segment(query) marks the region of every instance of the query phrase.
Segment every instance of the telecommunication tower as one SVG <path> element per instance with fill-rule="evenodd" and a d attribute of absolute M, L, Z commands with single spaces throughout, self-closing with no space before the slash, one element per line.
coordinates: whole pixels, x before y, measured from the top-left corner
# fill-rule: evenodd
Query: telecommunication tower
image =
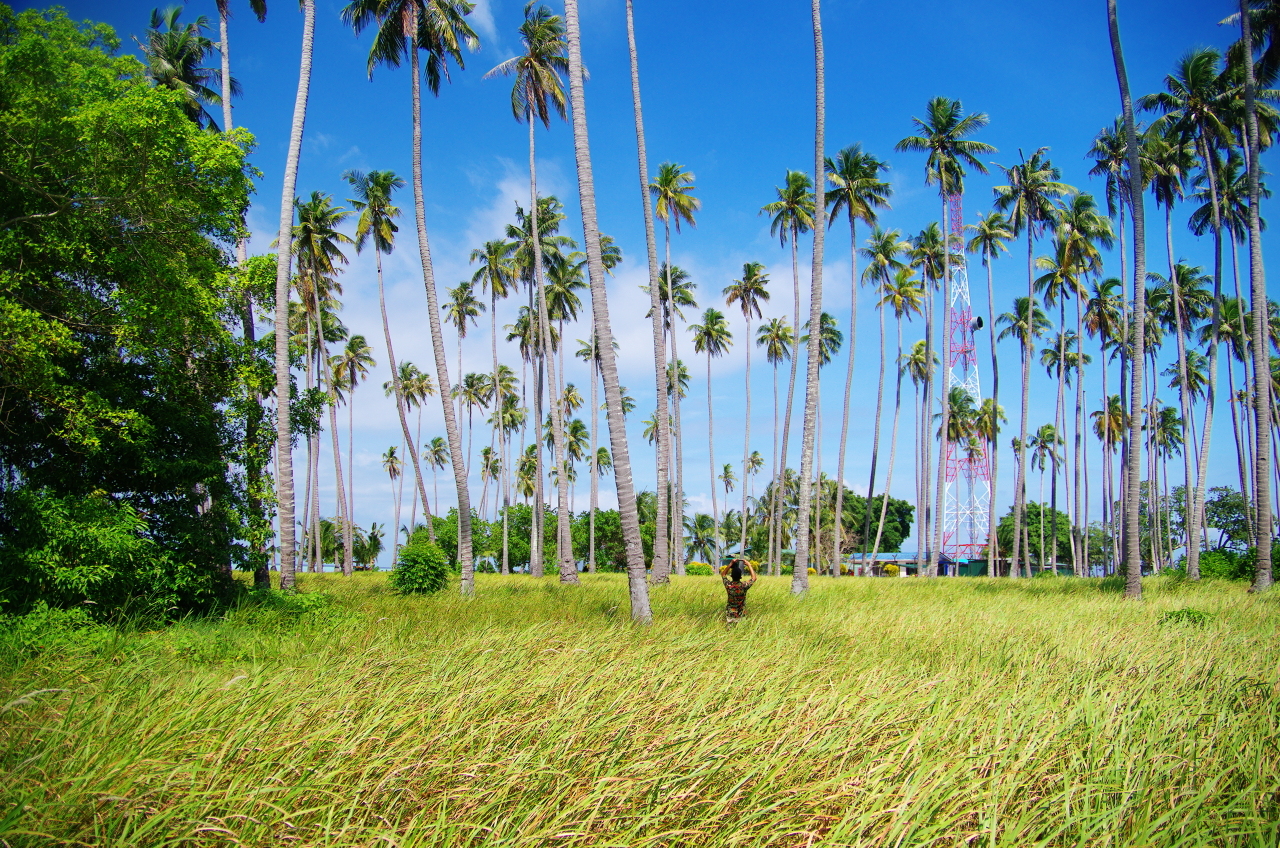
<path fill-rule="evenodd" d="M 946 456 L 943 534 L 941 552 L 953 561 L 975 559 L 989 540 L 990 464 L 985 441 L 980 437 L 968 442 L 946 442 Z M 973 317 L 964 254 L 963 248 L 951 258 L 951 309 L 948 329 L 950 342 L 949 386 L 963 388 L 972 399 L 975 410 L 982 404 L 978 370 L 976 366 L 974 331 L 982 327 L 982 319 Z M 963 243 L 963 219 L 961 194 L 951 194 L 949 198 L 950 240 Z"/>

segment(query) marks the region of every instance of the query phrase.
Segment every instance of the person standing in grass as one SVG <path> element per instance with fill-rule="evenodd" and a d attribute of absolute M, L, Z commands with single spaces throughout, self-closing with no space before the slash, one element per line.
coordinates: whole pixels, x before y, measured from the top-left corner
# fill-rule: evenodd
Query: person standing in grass
<path fill-rule="evenodd" d="M 722 572 L 721 576 L 727 595 L 726 620 L 731 623 L 741 618 L 745 612 L 745 603 L 747 592 L 756 581 L 757 577 L 755 566 L 745 559 L 738 558 L 731 561 L 728 570 L 728 575 Z M 750 571 L 750 579 L 743 582 L 743 563 Z"/>

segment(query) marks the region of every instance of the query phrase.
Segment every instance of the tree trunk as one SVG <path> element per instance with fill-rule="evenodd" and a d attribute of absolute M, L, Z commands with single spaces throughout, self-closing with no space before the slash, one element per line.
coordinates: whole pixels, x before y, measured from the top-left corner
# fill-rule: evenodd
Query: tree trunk
<path fill-rule="evenodd" d="M 988 286 L 988 324 L 990 335 L 993 380 L 992 391 L 993 419 L 991 423 L 992 430 L 989 451 L 991 461 L 988 516 L 989 528 L 987 577 L 996 577 L 996 562 L 999 557 L 999 545 L 997 537 L 996 497 L 999 448 L 998 443 L 999 378 L 992 267 L 991 263 L 994 257 L 989 253 L 984 251 L 984 264 L 987 270 Z"/>
<path fill-rule="evenodd" d="M 842 551 L 843 517 L 843 504 L 845 461 L 853 386 L 856 345 L 858 270 L 856 232 L 856 220 L 851 203 L 849 210 L 851 249 L 851 312 L 848 348 L 849 354 L 845 385 L 845 399 L 843 407 L 841 432 L 838 449 L 836 498 L 832 548 L 835 565 L 833 576 L 840 576 L 840 565 Z"/>
<path fill-rule="evenodd" d="M 353 522 L 347 510 L 347 505 L 339 435 L 337 425 L 336 401 L 337 397 L 328 357 L 322 347 L 321 354 L 324 370 L 324 379 L 329 391 L 329 413 L 331 432 L 331 438 L 334 455 L 336 486 L 336 501 L 338 508 L 338 523 L 343 534 L 342 561 L 334 565 L 340 566 L 344 576 L 351 576 L 353 572 L 353 545 L 352 532 Z"/>
<path fill-rule="evenodd" d="M 627 47 L 631 60 L 631 105 L 635 112 L 636 134 L 636 162 L 640 170 L 640 204 L 644 210 L 644 233 L 646 254 L 649 258 L 649 309 L 652 322 L 655 396 L 658 400 L 655 422 L 658 430 L 654 440 L 657 444 L 657 488 L 658 512 L 653 541 L 653 570 L 655 583 L 659 576 L 671 573 L 668 538 L 669 528 L 669 470 L 671 466 L 671 420 L 667 414 L 667 349 L 663 339 L 662 301 L 658 294 L 658 241 L 653 228 L 653 206 L 649 204 L 649 161 L 644 138 L 644 114 L 640 104 L 640 61 L 636 53 L 635 19 L 632 13 L 632 0 L 627 0 Z"/>
<path fill-rule="evenodd" d="M 950 329 L 951 315 L 951 279 L 950 266 L 951 238 L 950 205 L 945 194 L 942 199 L 943 209 L 943 274 L 942 349 L 940 399 L 941 405 L 938 465 L 936 470 L 933 544 L 930 553 L 928 576 L 937 577 L 941 549 L 946 537 L 946 512 L 945 495 L 947 487 L 946 471 L 949 459 L 949 420 L 950 414 L 949 397 L 951 364 Z"/>
<path fill-rule="evenodd" d="M 798 234 L 797 228 L 793 226 L 791 236 L 791 246 L 793 277 L 793 339 L 789 381 L 780 449 L 779 470 L 778 481 L 786 478 L 790 425 L 791 421 L 799 356 L 800 328 L 800 291 L 798 275 L 798 252 L 797 248 Z M 784 487 L 777 486 L 774 492 L 774 518 L 778 526 L 776 537 L 778 547 L 777 560 L 781 568 L 781 553 L 783 545 L 782 520 L 781 512 L 784 501 Z"/>
<path fill-rule="evenodd" d="M 1034 315 L 1035 306 L 1033 260 L 1033 222 L 1027 221 L 1027 252 L 1028 298 L 1025 333 L 1022 343 L 1021 372 L 1021 391 L 1020 430 L 1015 488 L 1014 520 L 1013 524 L 1014 538 L 1011 555 L 1010 577 L 1019 577 L 1022 556 L 1030 561 L 1029 552 L 1022 543 L 1026 514 L 1025 486 L 1026 482 L 1030 365 L 1033 347 Z"/>
<path fill-rule="evenodd" d="M 1129 449 L 1126 457 L 1123 543 L 1126 563 L 1125 596 L 1134 599 L 1142 597 L 1139 510 L 1139 495 L 1142 416 L 1146 311 L 1145 296 L 1146 263 L 1145 250 L 1145 220 L 1139 151 L 1131 99 L 1120 39 L 1115 0 L 1107 0 L 1109 35 L 1123 109 L 1134 231 L 1134 266 L 1132 336 L 1134 355 L 1131 362 Z"/>
<path fill-rule="evenodd" d="M 817 426 L 821 331 L 823 251 L 826 226 L 825 221 L 825 65 L 821 21 L 820 0 L 810 0 L 814 40 L 816 80 L 815 139 L 815 199 L 813 253 L 811 280 L 810 309 L 804 420 L 802 434 L 799 505 L 797 525 L 799 529 L 793 568 L 792 594 L 801 594 L 808 590 L 809 539 L 808 523 L 812 497 L 812 471 L 814 466 L 815 430 Z"/>
<path fill-rule="evenodd" d="M 631 468 L 605 287 L 586 119 L 577 0 L 566 0 L 565 6 L 574 145 L 589 275 L 594 326 L 601 354 L 601 371 L 605 392 L 614 474 L 627 559 L 628 578 L 632 620 L 646 624 L 652 620 Z"/>
<path fill-rule="evenodd" d="M 708 348 L 707 357 L 707 397 L 708 419 L 708 439 L 710 474 L 709 482 L 712 500 L 712 515 L 713 545 L 716 561 L 713 567 L 718 568 L 721 555 L 718 504 L 716 485 L 714 450 L 714 419 L 711 386 L 711 354 Z M 726 509 L 727 507 L 727 496 L 726 492 Z"/>
<path fill-rule="evenodd" d="M 745 342 L 746 356 L 746 370 L 745 387 L 746 409 L 744 417 L 744 444 L 742 470 L 743 474 L 741 482 L 742 490 L 742 503 L 740 519 L 740 537 L 739 556 L 743 558 L 747 557 L 747 483 L 750 473 L 748 469 L 749 457 L 751 410 L 751 349 L 753 344 L 751 316 L 748 310 L 746 314 L 747 333 Z M 728 495 L 726 491 L 726 504 L 728 500 Z"/>
<path fill-rule="evenodd" d="M 299 76 L 282 189 L 279 227 L 275 302 L 275 359 L 277 416 L 276 465 L 279 524 L 280 588 L 287 591 L 294 589 L 296 564 L 295 541 L 295 503 L 290 421 L 290 375 L 288 341 L 288 306 L 291 274 L 293 203 L 309 90 L 315 15 L 314 0 L 302 0 L 304 23 Z"/>
<path fill-rule="evenodd" d="M 472 549 L 470 504 L 460 432 L 448 394 L 448 389 L 452 384 L 449 378 L 431 255 L 425 218 L 425 205 L 422 172 L 420 73 L 418 52 L 416 43 L 411 50 L 412 92 L 412 155 L 414 202 L 419 253 L 428 307 L 429 324 L 437 375 L 438 394 L 441 399 L 447 437 L 458 500 L 458 555 L 461 574 L 460 591 L 465 597 L 474 594 L 474 561 Z M 416 447 L 411 445 L 410 452 L 416 467 L 417 463 Z M 426 499 L 423 491 L 424 511 Z M 416 32 L 416 20 L 412 28 Z"/>
<path fill-rule="evenodd" d="M 876 306 L 879 323 L 879 375 L 875 408 L 875 419 L 866 505 L 863 524 L 862 543 L 863 562 L 867 562 L 867 555 L 870 551 L 869 544 L 871 540 L 871 500 L 874 495 L 881 427 L 885 365 L 885 340 L 884 303 Z M 846 406 L 849 401 L 846 396 Z"/>
<path fill-rule="evenodd" d="M 597 569 L 595 543 L 596 515 L 598 508 L 598 492 L 599 488 L 598 445 L 598 353 L 596 349 L 596 337 L 593 331 L 590 336 L 591 340 L 591 427 L 590 434 L 591 444 L 589 525 L 588 544 L 588 572 L 595 573 Z"/>
<path fill-rule="evenodd" d="M 664 221 L 667 303 L 670 314 L 670 335 L 671 361 L 674 372 L 669 387 L 670 393 L 662 398 L 670 398 L 674 417 L 674 457 L 675 463 L 670 475 L 674 483 L 674 512 L 671 516 L 672 531 L 670 562 L 670 567 L 666 573 L 660 573 L 655 569 L 653 579 L 655 583 L 667 583 L 671 570 L 683 574 L 685 557 L 683 547 L 680 543 L 683 532 L 685 493 L 683 486 L 683 433 L 680 410 L 681 403 L 680 362 L 678 355 L 678 339 L 676 306 L 673 295 L 670 243 L 670 220 Z"/>
<path fill-rule="evenodd" d="M 891 444 L 889 461 L 878 524 L 874 542 L 871 549 L 871 557 L 869 561 L 874 562 L 878 554 L 883 528 L 887 513 L 887 507 L 896 456 L 896 450 L 900 413 L 902 374 L 898 368 L 895 385 L 895 406 L 893 424 L 891 432 Z M 897 339 L 898 361 L 902 355 L 902 335 L 901 318 L 897 323 Z M 868 501 L 868 512 L 870 507 L 870 501 Z M 864 555 L 864 563 L 868 561 Z"/>

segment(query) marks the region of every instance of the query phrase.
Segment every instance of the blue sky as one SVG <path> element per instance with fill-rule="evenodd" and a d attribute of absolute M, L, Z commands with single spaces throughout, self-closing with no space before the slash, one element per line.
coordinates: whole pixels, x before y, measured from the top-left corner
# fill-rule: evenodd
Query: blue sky
<path fill-rule="evenodd" d="M 934 95 L 960 99 L 968 112 L 987 112 L 991 125 L 975 137 L 999 149 L 984 160 L 1008 166 L 1043 145 L 1069 184 L 1100 196 L 1103 185 L 1087 176 L 1091 140 L 1120 110 L 1102 0 L 1027 4 L 1013 0 L 976 0 L 966 3 L 828 2 L 824 8 L 829 152 L 856 142 L 891 164 L 892 208 L 880 221 L 910 236 L 941 216 L 936 190 L 924 184 L 924 155 L 893 152 Z M 788 250 L 770 236 L 768 219 L 758 214 L 788 169 L 813 169 L 813 70 L 809 4 L 638 1 L 636 11 L 650 169 L 669 159 L 693 172 L 702 206 L 696 225 L 673 239 L 673 258 L 698 284 L 699 309 L 714 306 L 728 313 L 735 335 L 735 349 L 712 365 L 716 463 L 741 462 L 744 385 L 742 314 L 725 308 L 720 292 L 749 260 L 766 263 L 774 296 L 765 318 L 789 313 L 791 275 Z M 481 0 L 472 16 L 483 45 L 423 109 L 427 220 L 440 290 L 472 275 L 467 256 L 511 221 L 515 202 L 528 205 L 527 133 L 510 112 L 510 80 L 480 77 L 517 51 L 522 1 Z M 587 103 L 601 229 L 616 238 L 626 258 L 610 285 L 610 307 L 621 352 L 621 379 L 638 403 L 628 422 L 636 483 L 653 488 L 652 452 L 639 433 L 654 404 L 644 254 L 622 0 L 582 0 L 583 50 L 589 72 Z M 348 196 L 345 169 L 391 169 L 408 178 L 411 168 L 408 69 L 380 69 L 367 78 L 368 33 L 358 39 L 339 21 L 340 1 L 317 0 L 316 59 L 297 191 Z M 234 0 L 230 39 L 233 73 L 244 89 L 234 116 L 259 139 L 253 162 L 263 173 L 249 218 L 253 252 L 266 252 L 274 235 L 296 74 L 302 20 L 295 3 L 272 3 L 266 23 L 258 23 L 243 0 Z M 343 281 L 344 322 L 371 342 L 380 365 L 355 395 L 356 522 L 391 522 L 391 491 L 379 456 L 401 439 L 393 405 L 381 396 L 387 378 L 372 256 L 352 252 Z M 1120 20 L 1133 95 L 1157 91 L 1179 56 L 1198 46 L 1226 47 L 1236 32 L 1217 25 L 1233 5 L 1219 0 L 1120 0 Z M 397 357 L 427 367 L 431 361 L 425 302 L 410 220 L 385 268 Z M 872 294 L 860 290 L 855 388 L 845 479 L 855 491 L 866 491 L 878 372 L 877 329 Z M 705 366 L 686 334 L 680 342 L 693 379 L 684 407 L 686 483 L 692 510 L 709 511 Z M 538 132 L 540 191 L 558 195 L 570 215 L 562 232 L 581 238 L 570 131 L 566 122 Z M 850 281 L 848 229 L 842 219 L 828 236 L 824 305 L 847 330 Z M 1001 402 L 1009 416 L 996 498 L 1002 515 L 1012 500 L 1013 478 L 1008 438 L 1017 434 L 1018 357 L 1012 345 L 1001 350 Z M 64 2 L 71 16 L 111 23 L 125 41 L 144 32 L 153 2 Z M 822 469 L 835 473 L 845 361 L 824 370 Z M 753 351 L 752 448 L 771 453 L 770 373 Z M 1021 242 L 995 266 L 996 311 L 1006 311 L 1026 282 Z M 1225 399 L 1220 397 L 1209 484 L 1234 480 L 1234 459 Z M 912 498 L 911 415 L 904 411 L 892 494 Z M 999 171 L 969 174 L 964 219 L 988 212 Z M 1175 253 L 1211 270 L 1210 244 L 1188 234 L 1182 208 L 1175 210 Z M 1033 372 L 1032 428 L 1052 420 L 1054 384 L 1037 365 Z M 465 341 L 464 371 L 491 368 L 487 315 Z M 1148 198 L 1150 267 L 1167 270 L 1160 215 Z M 444 433 L 438 402 L 432 401 L 423 419 L 423 440 Z M 975 258 L 969 268 L 975 306 L 986 307 L 985 275 Z M 214 0 L 188 3 L 184 19 L 206 14 L 217 38 Z M 990 389 L 986 334 L 977 339 L 984 394 Z M 1086 375 L 1087 410 L 1100 404 L 1097 374 Z M 1100 511 L 1096 448 L 1091 457 L 1094 518 Z M 575 361 L 567 378 L 587 392 L 588 373 Z M 332 514 L 332 474 L 322 472 L 324 511 Z M 892 395 L 890 380 L 881 450 L 887 458 Z M 808 238 L 802 237 L 802 285 L 807 293 Z M 499 326 L 514 319 L 514 301 L 499 306 Z M 924 334 L 920 320 L 904 329 L 907 345 Z M 503 342 L 502 359 L 518 367 L 518 353 Z M 587 504 L 585 473 L 575 499 L 579 510 Z M 586 323 L 565 330 L 569 339 L 586 338 Z M 451 373 L 456 368 L 454 336 L 447 330 Z M 452 486 L 443 486 L 440 506 L 453 503 Z M 1162 400 L 1176 406 L 1176 391 L 1162 390 Z M 615 501 L 608 479 L 601 500 Z M 1113 255 L 1106 274 L 1120 271 Z M 408 189 L 399 202 L 413 208 Z"/>

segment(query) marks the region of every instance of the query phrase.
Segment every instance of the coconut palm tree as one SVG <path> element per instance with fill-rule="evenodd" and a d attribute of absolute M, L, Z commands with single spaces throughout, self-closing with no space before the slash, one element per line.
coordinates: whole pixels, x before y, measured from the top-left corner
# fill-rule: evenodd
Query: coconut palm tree
<path fill-rule="evenodd" d="M 427 234 L 422 169 L 421 79 L 425 76 L 429 90 L 438 95 L 441 79 L 448 79 L 450 61 L 464 68 L 462 48 L 479 49 L 479 40 L 465 18 L 474 7 L 466 0 L 351 0 L 341 13 L 344 20 L 358 34 L 375 22 L 377 30 L 366 65 L 370 78 L 378 63 L 397 68 L 406 55 L 410 60 L 414 214 L 436 372 L 436 384 L 443 388 L 450 385 L 429 240 Z M 459 530 L 458 554 L 461 573 L 460 590 L 463 595 L 474 594 L 474 562 L 472 551 L 469 496 L 458 423 L 445 391 L 440 392 L 458 499 Z M 426 53 L 425 69 L 421 72 L 419 50 Z"/>
<path fill-rule="evenodd" d="M 218 70 L 203 67 L 201 63 L 218 46 L 203 34 L 208 27 L 208 18 L 202 15 L 195 22 L 183 25 L 178 21 L 184 7 L 172 6 L 164 10 L 153 9 L 145 42 L 134 39 L 141 49 L 147 64 L 146 75 L 159 87 L 174 91 L 180 96 L 184 113 L 197 126 L 217 131 L 218 126 L 204 104 L 229 108 L 229 98 L 219 94 L 212 86 L 219 85 L 228 95 L 240 93 L 238 82 Z"/>
<path fill-rule="evenodd" d="M 661 289 L 658 297 L 665 298 L 667 304 L 679 304 L 675 286 L 676 269 L 671 262 L 671 227 L 673 222 L 678 235 L 682 222 L 696 227 L 695 214 L 701 207 L 701 201 L 691 194 L 696 190 L 694 173 L 686 171 L 677 163 L 663 162 L 647 187 L 654 204 L 654 216 L 664 224 L 665 261 L 659 273 Z M 674 452 L 674 468 L 669 474 L 674 485 L 675 499 L 681 510 L 679 516 L 672 516 L 673 543 L 683 525 L 683 507 L 684 497 L 682 448 L 680 414 L 680 394 L 673 395 L 673 414 L 670 426 L 675 435 Z M 671 362 L 679 361 L 677 335 L 673 322 L 666 325 L 670 345 Z M 655 571 L 652 578 L 655 583 L 667 582 L 667 575 Z M 676 570 L 683 574 L 683 558 L 675 562 Z"/>
<path fill-rule="evenodd" d="M 773 366 L 773 440 L 773 480 L 780 480 L 783 472 L 781 465 L 782 458 L 778 447 L 779 427 L 778 365 L 792 357 L 795 335 L 785 318 L 774 318 L 761 325 L 757 332 L 756 344 L 765 349 L 766 360 Z M 776 544 L 778 540 L 778 512 L 780 505 L 776 498 L 778 494 L 776 487 L 772 493 L 775 497 L 770 502 L 768 513 L 769 533 L 768 557 L 771 573 L 776 576 L 779 562 Z"/>
<path fill-rule="evenodd" d="M 897 352 L 895 362 L 901 362 L 903 358 L 902 324 L 904 319 L 911 320 L 911 314 L 921 314 L 924 291 L 915 279 L 910 268 L 897 269 L 892 280 L 882 285 L 882 296 L 877 306 L 883 324 L 883 313 L 886 306 L 893 308 L 896 322 Z M 896 369 L 895 388 L 895 405 L 888 467 L 875 539 L 870 549 L 871 559 L 863 558 L 863 562 L 874 562 L 877 554 L 887 513 L 888 494 L 891 489 L 895 460 L 900 417 L 903 367 Z M 864 521 L 864 536 L 868 534 L 867 526 Z M 871 512 L 869 500 L 866 513 Z M 884 362 L 882 354 L 881 367 L 883 372 Z M 879 410 L 877 416 L 877 430 L 879 422 Z M 875 489 L 869 488 L 869 496 Z M 843 514 L 837 509 L 838 516 Z"/>
<path fill-rule="evenodd" d="M 798 266 L 798 241 L 800 234 L 809 232 L 813 227 L 816 207 L 812 179 L 804 172 L 787 170 L 784 186 L 774 188 L 778 199 L 761 208 L 760 213 L 771 216 L 771 234 L 777 236 L 783 246 L 790 242 L 793 277 L 793 303 L 792 328 L 801 325 L 800 308 L 800 288 Z M 783 423 L 781 449 L 778 466 L 785 469 L 789 442 L 790 426 L 795 390 L 795 383 L 798 366 L 798 357 L 792 357 L 786 407 Z M 779 504 L 775 504 L 772 513 L 775 521 L 779 520 Z M 781 496 L 781 488 L 774 487 L 774 498 Z M 771 552 L 771 562 L 779 559 L 777 553 Z"/>
<path fill-rule="evenodd" d="M 290 367 L 288 325 L 288 310 L 291 276 L 293 203 L 310 80 L 315 12 L 314 0 L 300 0 L 304 19 L 299 78 L 293 113 L 281 195 L 276 274 L 274 331 L 277 411 L 276 418 L 276 489 L 278 508 L 279 534 L 280 589 L 288 591 L 295 587 L 296 554 L 295 545 L 295 496 L 292 457 L 292 438 L 288 399 L 290 395 Z"/>
<path fill-rule="evenodd" d="M 723 289 L 727 307 L 738 304 L 742 311 L 747 327 L 745 394 L 743 472 L 745 479 L 748 460 L 748 448 L 750 436 L 751 402 L 751 333 L 753 317 L 762 318 L 761 304 L 771 299 L 767 287 L 769 279 L 762 263 L 748 262 L 743 264 L 742 277 Z M 739 552 L 746 552 L 746 521 L 741 521 Z M 746 515 L 746 488 L 743 487 L 742 514 Z"/>
<path fill-rule="evenodd" d="M 653 214 L 648 195 L 649 174 L 641 98 L 632 0 L 626 0 L 626 15 L 633 104 L 637 142 L 637 162 L 648 262 L 651 328 L 655 367 L 655 397 L 662 398 L 665 394 L 667 364 L 662 319 L 659 307 L 660 279 Z M 669 573 L 671 569 L 669 554 L 669 520 L 668 511 L 670 496 L 669 470 L 671 459 L 670 421 L 667 407 L 660 402 L 654 416 L 657 431 L 655 539 L 654 544 L 653 567 L 655 573 Z"/>
<path fill-rule="evenodd" d="M 230 0 L 216 0 L 219 17 L 219 41 L 216 46 L 221 56 L 221 93 L 220 97 L 223 114 L 223 127 L 225 132 L 230 132 L 233 127 L 231 99 L 233 95 L 233 89 L 230 71 L 230 52 L 228 22 L 231 15 Z M 265 0 L 250 0 L 250 5 L 259 22 L 265 22 L 267 8 Z M 244 254 L 246 247 L 243 239 L 237 241 L 237 262 L 243 264 L 246 258 Z"/>
<path fill-rule="evenodd" d="M 988 304 L 987 323 L 990 335 L 990 344 L 992 367 L 992 402 L 998 409 L 999 395 L 999 372 L 997 351 L 992 263 L 1000 252 L 1007 252 L 1006 242 L 1014 237 L 1007 221 L 1001 213 L 993 211 L 984 216 L 980 216 L 977 224 L 965 227 L 974 234 L 965 247 L 968 252 L 980 254 L 987 274 Z M 995 562 L 999 557 L 995 498 L 991 497 L 989 501 L 988 524 L 989 530 L 987 575 L 995 576 Z M 992 492 L 996 491 L 998 480 L 998 462 L 999 452 L 995 448 L 995 438 L 988 440 L 991 465 L 990 483 Z"/>
<path fill-rule="evenodd" d="M 634 621 L 649 623 L 652 615 L 648 597 L 635 491 L 632 482 L 630 455 L 626 437 L 621 388 L 618 379 L 605 287 L 601 241 L 596 212 L 594 181 L 591 167 L 583 89 L 583 73 L 577 0 L 567 0 L 565 5 L 575 157 L 593 308 L 593 327 L 601 357 L 601 376 L 604 384 L 620 515 L 626 552 L 631 613 Z"/>
<path fill-rule="evenodd" d="M 566 101 L 561 75 L 568 71 L 563 20 L 545 6 L 528 3 L 525 8 L 525 20 L 520 29 L 523 53 L 494 67 L 485 76 L 505 75 L 515 77 L 511 100 L 513 115 L 517 121 L 527 123 L 529 128 L 530 210 L 533 256 L 532 271 L 537 291 L 537 308 L 544 350 L 549 350 L 549 307 L 543 275 L 542 243 L 539 235 L 535 132 L 535 119 L 549 129 L 552 109 L 564 120 L 566 116 Z M 578 581 L 569 532 L 568 483 L 566 475 L 558 475 L 557 542 L 561 581 L 574 583 Z M 547 358 L 548 396 L 553 424 L 555 468 L 563 468 L 565 463 L 564 422 L 555 396 L 556 378 L 552 360 Z"/>
<path fill-rule="evenodd" d="M 701 324 L 692 325 L 695 352 L 707 354 L 707 395 L 709 459 L 713 530 L 717 554 L 721 551 L 719 533 L 719 514 L 715 483 L 714 434 L 714 410 L 712 401 L 711 358 L 723 356 L 732 345 L 732 336 L 723 312 L 710 307 L 703 314 Z"/>
<path fill-rule="evenodd" d="M 394 192 L 404 187 L 404 180 L 391 171 L 371 171 L 367 173 L 349 169 L 342 177 L 349 183 L 357 196 L 348 201 L 359 214 L 354 243 L 359 254 L 372 239 L 379 290 L 379 304 L 392 379 L 391 383 L 396 402 L 402 433 L 414 474 L 415 492 L 413 523 L 416 519 L 416 498 L 421 496 L 425 515 L 430 515 L 417 448 L 417 439 L 410 434 L 407 416 L 411 391 L 404 379 L 406 375 L 417 376 L 419 370 L 412 366 L 406 371 L 397 364 L 389 325 L 383 277 L 382 256 L 392 253 L 398 228 L 395 222 L 401 211 L 392 201 Z M 428 519 L 430 538 L 434 540 L 434 524 Z M 434 390 L 427 389 L 418 399 L 422 400 Z M 421 377 L 430 387 L 430 378 L 425 374 Z M 421 415 L 419 410 L 419 437 Z"/>
<path fill-rule="evenodd" d="M 994 146 L 966 138 L 989 124 L 987 113 L 975 113 L 965 116 L 961 101 L 936 96 L 927 103 L 927 119 L 911 118 L 920 135 L 908 136 L 895 145 L 896 150 L 928 153 L 926 164 L 926 184 L 937 184 L 942 208 L 943 231 L 947 234 L 947 243 L 943 258 L 943 327 L 950 328 L 950 255 L 953 230 L 959 228 L 959 222 L 950 221 L 951 199 L 963 196 L 963 183 L 966 165 L 985 175 L 988 169 L 976 156 L 998 152 Z M 950 331 L 943 331 L 943 378 L 941 389 L 942 440 L 937 470 L 934 542 L 930 546 L 929 576 L 936 576 L 942 536 L 942 521 L 949 409 Z"/>
<path fill-rule="evenodd" d="M 1046 568 L 1045 556 L 1046 550 L 1043 503 L 1044 475 L 1047 464 L 1052 470 L 1052 475 L 1056 478 L 1057 470 L 1062 460 L 1057 448 L 1063 443 L 1053 424 L 1044 424 L 1036 431 L 1027 447 L 1031 452 L 1031 466 L 1040 470 L 1041 476 L 1039 501 L 1040 505 L 1039 539 L 1040 565 L 1041 571 Z M 1054 566 L 1056 566 L 1057 538 L 1057 508 L 1050 508 L 1054 521 Z"/>
<path fill-rule="evenodd" d="M 856 346 L 858 268 L 857 223 L 860 219 L 870 227 L 877 224 L 877 209 L 888 209 L 892 186 L 880 178 L 880 173 L 888 170 L 888 164 L 861 150 L 860 144 L 856 144 L 840 151 L 834 159 L 828 157 L 825 161 L 826 180 L 832 185 L 827 197 L 830 226 L 843 211 L 850 222 L 851 250 L 851 306 L 849 340 L 849 356 L 846 375 L 845 398 L 838 452 L 835 515 L 843 517 L 845 458 L 852 393 Z M 833 561 L 838 563 L 841 557 L 843 521 L 838 519 L 834 524 L 833 541 Z M 839 567 L 833 571 L 839 577 Z"/>
<path fill-rule="evenodd" d="M 396 482 L 401 477 L 403 469 L 403 462 L 396 453 L 397 447 L 391 446 L 382 456 L 382 467 L 388 473 L 391 483 L 392 489 L 394 520 L 394 526 L 399 527 L 401 500 L 397 491 Z M 393 545 L 393 564 L 399 547 L 398 536 Z"/>
<path fill-rule="evenodd" d="M 900 231 L 895 229 L 886 231 L 877 226 L 859 253 L 868 262 L 862 276 L 862 283 L 870 286 L 881 295 L 886 295 L 888 288 L 895 284 L 895 278 L 906 271 L 904 282 L 910 281 L 912 275 L 903 257 L 910 251 L 910 244 L 902 239 Z M 885 371 L 885 347 L 884 298 L 877 301 L 877 311 L 879 323 L 879 375 L 868 490 L 868 498 L 875 492 Z M 868 507 L 864 512 L 862 536 L 863 562 L 867 561 L 867 545 L 870 540 L 871 511 Z"/>
<path fill-rule="evenodd" d="M 335 358 L 334 373 L 335 381 L 346 395 L 349 415 L 347 468 L 348 472 L 347 489 L 348 498 L 347 513 L 354 522 L 353 431 L 354 391 L 360 381 L 368 376 L 368 369 L 377 365 L 372 355 L 372 349 L 363 335 L 353 335 L 348 339 L 345 347 L 341 354 Z"/>
<path fill-rule="evenodd" d="M 1109 36 L 1121 99 L 1128 167 L 1129 194 L 1132 205 L 1134 236 L 1134 289 L 1130 339 L 1137 354 L 1130 357 L 1129 451 L 1126 457 L 1124 523 L 1123 541 L 1125 546 L 1126 578 L 1125 597 L 1141 598 L 1141 556 L 1139 548 L 1139 493 L 1140 459 L 1139 441 L 1143 400 L 1143 357 L 1140 352 L 1145 350 L 1145 327 L 1146 321 L 1145 288 L 1146 271 L 1145 216 L 1142 195 L 1142 171 L 1132 102 L 1123 57 L 1115 0 L 1107 0 Z"/>
<path fill-rule="evenodd" d="M 926 339 L 921 339 L 914 343 L 910 353 L 899 356 L 899 367 L 907 373 L 917 391 L 915 436 L 917 456 L 916 469 L 916 481 L 917 503 L 925 503 L 922 493 L 926 485 L 927 469 L 923 459 L 928 438 L 928 425 L 930 401 L 928 388 L 938 364 L 938 356 L 932 353 Z M 916 522 L 917 552 L 924 550 L 925 522 L 922 517 Z"/>
<path fill-rule="evenodd" d="M 1024 535 L 1022 530 L 1025 499 L 1026 450 L 1028 445 L 1027 421 L 1030 387 L 1031 335 L 1021 335 L 1012 327 L 1020 321 L 1018 309 L 1028 310 L 1035 300 L 1034 239 L 1055 218 L 1054 198 L 1074 193 L 1072 188 L 1059 181 L 1060 173 L 1045 155 L 1048 148 L 1040 148 L 1027 160 L 1008 168 L 1001 167 L 1009 183 L 995 188 L 995 209 L 1007 214 L 1011 230 L 1015 236 L 1025 232 L 1027 239 L 1027 295 L 1021 307 L 1015 306 L 1014 318 L 1008 329 L 1011 334 L 1024 341 L 1022 356 L 1022 396 L 1019 437 L 1018 478 L 1015 485 L 1014 530 L 1010 575 L 1017 576 L 1019 569 L 1019 544 Z"/>

